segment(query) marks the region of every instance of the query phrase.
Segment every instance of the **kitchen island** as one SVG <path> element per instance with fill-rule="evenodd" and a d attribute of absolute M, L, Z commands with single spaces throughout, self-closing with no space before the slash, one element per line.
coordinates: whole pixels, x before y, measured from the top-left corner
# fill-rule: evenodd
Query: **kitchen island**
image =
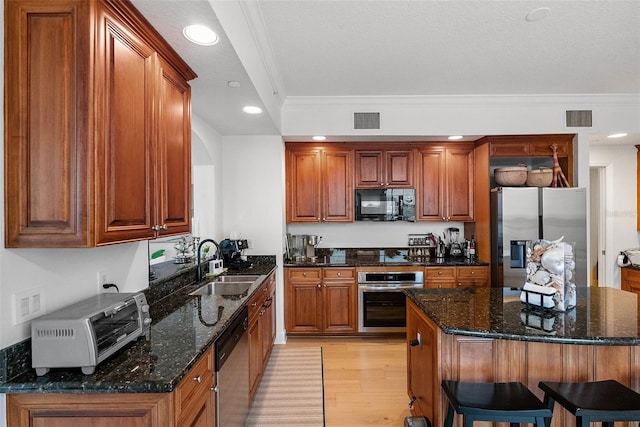
<path fill-rule="evenodd" d="M 612 378 L 640 392 L 640 309 L 638 297 L 634 294 L 610 288 L 578 288 L 576 307 L 566 312 L 541 312 L 527 309 L 519 300 L 520 290 L 513 288 L 462 288 L 458 289 L 407 289 L 407 333 L 408 393 L 410 399 L 415 399 L 412 410 L 414 414 L 427 416 L 436 425 L 443 425 L 447 402 L 440 386 L 441 380 L 455 380 L 485 382 L 520 381 L 542 399 L 543 393 L 538 387 L 539 381 L 592 381 Z M 552 427 L 575 425 L 574 417 L 556 404 Z"/>
<path fill-rule="evenodd" d="M 94 375 L 84 375 L 79 368 L 65 369 L 52 369 L 47 375 L 39 376 L 30 367 L 30 354 L 24 357 L 25 372 L 0 384 L 0 393 L 7 393 L 7 416 L 11 427 L 32 425 L 65 426 L 74 423 L 96 426 L 126 425 L 131 426 L 172 426 L 193 425 L 197 420 L 213 426 L 213 389 L 215 385 L 212 344 L 256 296 L 261 296 L 275 274 L 275 256 L 265 256 L 250 269 L 231 271 L 225 274 L 249 274 L 261 276 L 244 293 L 236 295 L 190 295 L 207 281 L 195 283 L 194 268 L 186 268 L 184 274 L 175 278 L 173 286 L 156 284 L 145 291 L 149 303 L 152 322 L 148 338 L 133 342 L 97 366 Z M 250 365 L 244 373 L 249 376 Z"/>

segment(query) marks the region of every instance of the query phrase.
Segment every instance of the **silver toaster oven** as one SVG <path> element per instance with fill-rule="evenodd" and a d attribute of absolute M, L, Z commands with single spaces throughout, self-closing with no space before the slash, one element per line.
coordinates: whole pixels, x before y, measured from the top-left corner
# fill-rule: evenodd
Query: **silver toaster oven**
<path fill-rule="evenodd" d="M 143 293 L 108 293 L 98 295 L 32 320 L 31 328 L 32 365 L 38 376 L 47 374 L 50 368 L 69 368 L 80 367 L 83 374 L 93 374 L 97 365 L 129 343 L 143 336 L 148 336 L 151 320 L 149 313 L 149 306 Z"/>

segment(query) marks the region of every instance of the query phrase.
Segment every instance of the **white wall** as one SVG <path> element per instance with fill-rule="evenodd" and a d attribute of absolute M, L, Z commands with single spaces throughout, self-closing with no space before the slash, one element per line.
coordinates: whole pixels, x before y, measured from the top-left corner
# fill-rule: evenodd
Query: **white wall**
<path fill-rule="evenodd" d="M 590 165 L 605 167 L 607 180 L 605 189 L 606 217 L 608 232 L 605 244 L 607 263 L 607 270 L 605 274 L 605 286 L 620 288 L 620 269 L 616 263 L 616 258 L 621 250 L 640 247 L 636 222 L 637 212 L 636 197 L 636 157 L 637 151 L 634 146 L 598 146 L 590 147 Z"/>
<path fill-rule="evenodd" d="M 245 255 L 276 255 L 278 264 L 276 297 L 278 301 L 276 305 L 277 342 L 284 342 L 283 279 L 282 261 L 284 228 L 284 145 L 281 136 L 236 136 L 223 138 L 223 192 L 221 202 L 223 213 L 224 236 L 229 237 L 231 233 L 238 233 L 238 237 L 248 239 L 252 247 L 245 251 Z"/>

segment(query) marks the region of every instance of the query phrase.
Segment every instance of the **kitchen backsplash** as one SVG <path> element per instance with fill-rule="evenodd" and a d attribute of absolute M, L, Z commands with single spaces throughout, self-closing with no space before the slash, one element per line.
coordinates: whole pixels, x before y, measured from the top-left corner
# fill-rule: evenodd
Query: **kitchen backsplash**
<path fill-rule="evenodd" d="M 460 229 L 460 237 L 462 241 L 464 234 L 464 223 L 456 222 L 441 223 L 437 222 L 418 222 L 414 223 L 406 222 L 355 222 L 351 223 L 328 224 L 324 223 L 318 224 L 287 224 L 287 232 L 293 234 L 309 234 L 323 236 L 318 248 L 349 248 L 360 247 L 364 248 L 373 247 L 408 247 L 408 234 L 424 234 L 430 232 L 437 236 L 443 237 L 443 232 L 450 227 L 456 227 Z"/>

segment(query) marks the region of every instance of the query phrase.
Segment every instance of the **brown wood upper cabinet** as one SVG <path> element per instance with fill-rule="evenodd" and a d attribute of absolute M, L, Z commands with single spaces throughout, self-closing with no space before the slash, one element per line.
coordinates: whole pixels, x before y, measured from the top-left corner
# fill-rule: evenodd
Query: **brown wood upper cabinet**
<path fill-rule="evenodd" d="M 474 144 L 449 144 L 446 146 L 428 145 L 418 148 L 416 158 L 417 194 L 416 219 L 430 221 L 474 221 Z"/>
<path fill-rule="evenodd" d="M 6 32 L 5 187 L 5 247 L 88 247 L 187 232 L 190 227 L 190 88 L 187 82 L 196 75 L 127 0 L 55 0 L 44 2 L 33 0 L 17 0 L 6 2 Z"/>
<path fill-rule="evenodd" d="M 405 188 L 413 186 L 413 150 L 377 149 L 375 150 L 355 150 L 356 188 L 375 188 L 386 187 Z"/>
<path fill-rule="evenodd" d="M 353 149 L 338 147 L 324 147 L 294 144 L 287 146 L 286 155 L 287 222 L 353 222 Z"/>

